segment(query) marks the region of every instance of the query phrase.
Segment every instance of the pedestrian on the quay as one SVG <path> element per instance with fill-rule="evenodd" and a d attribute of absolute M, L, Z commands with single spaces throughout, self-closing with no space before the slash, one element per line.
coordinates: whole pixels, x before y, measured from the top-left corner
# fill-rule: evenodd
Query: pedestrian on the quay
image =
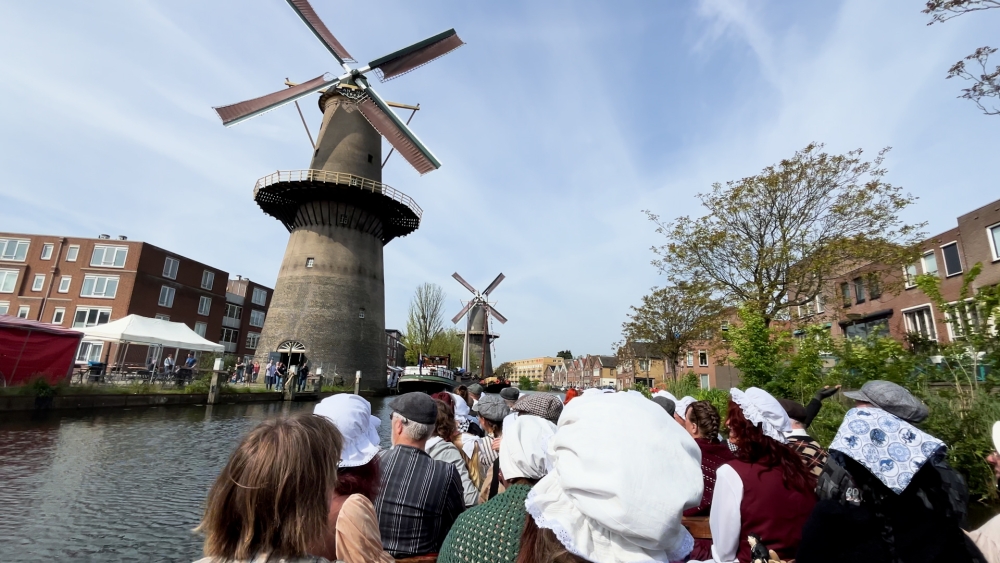
<path fill-rule="evenodd" d="M 438 552 L 443 541 L 455 520 L 464 509 L 461 480 L 457 471 L 451 464 L 432 459 L 425 451 L 426 442 L 432 436 L 437 418 L 437 406 L 428 395 L 416 391 L 398 396 L 391 404 L 391 438 L 393 446 L 379 454 L 380 475 L 380 491 L 375 503 L 383 546 L 393 557 L 402 558 Z"/>
<path fill-rule="evenodd" d="M 280 392 L 284 390 L 284 386 L 287 375 L 287 368 L 283 362 L 278 362 L 276 369 L 276 390 Z"/>
<path fill-rule="evenodd" d="M 189 352 L 185 361 L 185 367 L 189 369 L 194 369 L 196 365 L 197 361 L 193 352 Z"/>
<path fill-rule="evenodd" d="M 242 359 L 238 359 L 235 367 L 236 369 L 236 383 L 241 383 L 244 381 L 244 377 L 246 365 Z"/>
<path fill-rule="evenodd" d="M 270 390 L 274 388 L 275 382 L 276 367 L 273 359 L 270 359 L 265 369 L 265 384 L 266 390 Z"/>
<path fill-rule="evenodd" d="M 328 520 L 337 482 L 337 461 L 341 457 L 342 435 L 328 419 L 311 414 L 299 414 L 291 417 L 271 419 L 261 423 L 242 439 L 210 489 L 202 519 L 196 530 L 204 535 L 204 557 L 196 563 L 244 563 L 268 561 L 280 561 L 284 563 L 327 563 L 328 559 L 314 554 L 326 536 Z"/>
<path fill-rule="evenodd" d="M 163 362 L 164 370 L 164 375 L 169 376 L 173 373 L 175 365 L 174 358 L 173 360 L 172 354 L 168 354 Z"/>
<path fill-rule="evenodd" d="M 257 383 L 260 371 L 260 365 L 258 361 L 254 361 L 252 365 L 252 376 L 251 383 L 255 384 Z"/>
<path fill-rule="evenodd" d="M 305 389 L 309 373 L 310 368 L 308 359 L 304 359 L 302 363 L 298 369 L 297 384 L 298 392 L 303 392 Z"/>
<path fill-rule="evenodd" d="M 379 419 L 371 415 L 371 405 L 365 398 L 351 394 L 338 394 L 326 398 L 316 405 L 313 413 L 330 419 L 341 433 L 344 441 L 338 466 L 338 480 L 328 518 L 327 533 L 322 545 L 312 553 L 347 563 L 392 563 L 393 559 L 383 548 L 377 515 L 373 504 L 377 496 L 379 488 Z"/>
<path fill-rule="evenodd" d="M 595 562 L 682 561 L 693 547 L 693 538 L 681 523 L 682 511 L 697 505 L 702 497 L 702 478 L 699 463 L 700 451 L 694 440 L 658 405 L 636 392 L 583 395 L 566 405 L 548 448 L 550 469 L 525 496 L 524 507 L 527 513 L 517 563 L 554 562 Z M 502 449 L 513 436 L 507 432 Z M 518 417 L 516 425 L 533 417 Z"/>
<path fill-rule="evenodd" d="M 521 534 L 526 520 L 525 500 L 535 483 L 547 474 L 546 449 L 556 430 L 555 424 L 537 416 L 521 416 L 506 430 L 499 454 L 501 477 L 504 481 L 507 490 L 487 502 L 468 510 L 459 517 L 445 541 L 438 556 L 438 563 L 514 563 L 520 550 Z"/>

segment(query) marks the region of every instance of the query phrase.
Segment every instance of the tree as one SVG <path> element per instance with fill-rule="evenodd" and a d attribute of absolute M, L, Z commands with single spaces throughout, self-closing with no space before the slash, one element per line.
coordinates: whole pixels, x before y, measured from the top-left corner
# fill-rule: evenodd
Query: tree
<path fill-rule="evenodd" d="M 684 282 L 706 285 L 712 291 L 737 304 L 747 303 L 761 314 L 767 326 L 773 319 L 787 317 L 791 307 L 808 304 L 827 289 L 848 264 L 878 263 L 897 271 L 917 257 L 922 225 L 904 225 L 897 215 L 916 198 L 883 181 L 886 171 L 882 166 L 888 148 L 881 151 L 872 162 L 863 160 L 860 149 L 841 155 L 823 153 L 823 144 L 810 144 L 779 164 L 766 167 L 757 175 L 713 186 L 711 192 L 697 196 L 708 213 L 698 219 L 684 216 L 667 223 L 650 211 L 644 211 L 668 240 L 667 244 L 651 248 L 657 257 L 653 262 L 675 285 Z"/>
<path fill-rule="evenodd" d="M 494 377 L 503 380 L 509 381 L 515 372 L 514 365 L 509 362 L 502 362 L 498 367 L 494 369 Z"/>
<path fill-rule="evenodd" d="M 429 354 L 433 340 L 443 331 L 443 308 L 445 297 L 442 287 L 431 283 L 425 283 L 418 286 L 409 306 L 407 324 L 403 342 L 407 349 L 408 361 L 411 354 L 415 362 L 418 353 Z"/>
<path fill-rule="evenodd" d="M 744 388 L 753 387 L 765 387 L 770 383 L 781 366 L 783 359 L 782 353 L 787 347 L 787 341 L 770 329 L 761 313 L 754 307 L 748 304 L 739 310 L 738 314 L 740 322 L 732 324 L 728 330 L 727 339 L 733 355 L 731 359 L 733 364 L 741 373 L 741 384 Z"/>
<path fill-rule="evenodd" d="M 677 380 L 676 367 L 678 359 L 692 341 L 706 340 L 706 335 L 716 326 L 723 309 L 722 303 L 715 299 L 705 286 L 681 282 L 675 285 L 652 289 L 651 293 L 643 297 L 640 307 L 632 306 L 627 320 L 621 325 L 625 345 L 619 346 L 619 358 L 625 361 L 635 359 L 635 348 L 640 346 L 650 353 L 662 356 L 668 365 L 673 379 Z"/>
<path fill-rule="evenodd" d="M 519 390 L 524 391 L 536 390 L 536 383 L 527 376 L 520 376 L 518 383 Z"/>
<path fill-rule="evenodd" d="M 959 77 L 973 82 L 971 86 L 962 90 L 960 97 L 973 101 L 986 115 L 1000 115 L 1000 107 L 993 105 L 1000 96 L 1000 65 L 989 71 L 987 64 L 989 56 L 998 50 L 985 45 L 975 50 L 972 54 L 957 62 L 949 70 L 946 78 Z M 996 8 L 1000 8 L 1000 0 L 928 0 L 922 13 L 931 15 L 931 20 L 927 25 L 941 23 L 964 14 Z M 979 68 L 973 73 L 966 68 L 966 62 L 974 62 Z M 984 104 L 984 98 L 994 98 L 990 108 Z"/>
<path fill-rule="evenodd" d="M 565 360 L 572 360 L 573 358 L 572 352 L 569 350 L 564 350 L 557 353 L 555 357 L 561 358 Z"/>

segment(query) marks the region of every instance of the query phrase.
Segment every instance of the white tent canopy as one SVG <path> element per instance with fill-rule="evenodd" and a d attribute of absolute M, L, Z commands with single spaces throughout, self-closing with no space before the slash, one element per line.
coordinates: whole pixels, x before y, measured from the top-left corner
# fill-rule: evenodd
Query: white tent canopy
<path fill-rule="evenodd" d="M 203 338 L 183 323 L 148 318 L 133 314 L 112 322 L 92 327 L 80 329 L 86 340 L 99 340 L 149 345 L 158 345 L 168 348 L 222 353 L 225 346 Z"/>

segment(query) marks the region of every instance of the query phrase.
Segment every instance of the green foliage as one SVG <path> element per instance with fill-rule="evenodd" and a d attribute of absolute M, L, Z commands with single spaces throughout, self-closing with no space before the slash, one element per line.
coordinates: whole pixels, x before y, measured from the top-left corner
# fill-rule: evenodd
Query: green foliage
<path fill-rule="evenodd" d="M 836 383 L 848 388 L 858 388 L 865 382 L 876 379 L 891 381 L 904 386 L 913 381 L 917 357 L 906 349 L 900 342 L 887 336 L 872 335 L 865 338 L 853 338 L 833 339 L 829 345 L 836 364 L 831 368 L 827 378 L 828 384 Z"/>
<path fill-rule="evenodd" d="M 406 329 L 403 339 L 403 344 L 407 347 L 406 358 L 408 363 L 417 364 L 418 353 L 436 355 L 431 350 L 433 341 L 443 330 L 443 311 L 445 296 L 442 287 L 431 283 L 423 283 L 417 287 L 409 307 Z"/>
<path fill-rule="evenodd" d="M 698 377 L 694 372 L 689 372 L 675 381 L 667 382 L 665 390 L 669 392 L 679 399 L 685 396 L 690 396 L 700 401 L 707 400 L 717 409 L 724 424 L 728 410 L 729 394 L 729 390 L 717 389 L 704 389 L 700 388 Z"/>
<path fill-rule="evenodd" d="M 497 366 L 494 370 L 494 376 L 500 379 L 507 381 L 511 381 L 515 371 L 513 364 L 509 362 L 504 362 Z"/>
<path fill-rule="evenodd" d="M 36 374 L 22 387 L 22 394 L 30 395 L 41 398 L 53 397 L 58 394 L 59 387 L 53 385 L 48 382 L 43 375 Z"/>
<path fill-rule="evenodd" d="M 567 349 L 568 350 L 564 350 L 557 353 L 556 356 L 557 357 L 567 360 L 572 360 L 573 356 L 571 351 Z"/>
<path fill-rule="evenodd" d="M 519 390 L 524 391 L 529 391 L 536 390 L 536 383 L 527 376 L 521 376 L 518 381 L 518 386 Z"/>
<path fill-rule="evenodd" d="M 730 326 L 727 337 L 732 354 L 731 360 L 733 365 L 741 371 L 741 385 L 745 388 L 754 386 L 766 389 L 781 367 L 783 353 L 788 349 L 787 335 L 771 330 L 764 316 L 755 307 L 743 306 L 737 311 L 741 322 Z"/>
<path fill-rule="evenodd" d="M 184 392 L 190 394 L 208 394 L 210 389 L 212 373 L 205 373 L 192 381 L 192 382 L 185 386 Z"/>
<path fill-rule="evenodd" d="M 995 449 L 991 439 L 991 429 L 994 422 L 1000 419 L 1000 399 L 988 393 L 977 393 L 969 401 L 954 390 L 946 389 L 924 394 L 922 398 L 930 408 L 930 416 L 921 426 L 926 431 L 948 444 L 949 463 L 964 475 L 969 486 L 971 498 L 984 502 L 994 502 L 998 500 L 995 474 L 984 458 Z"/>
<path fill-rule="evenodd" d="M 631 389 L 637 391 L 648 399 L 652 399 L 652 393 L 649 387 L 641 383 L 636 383 Z"/>

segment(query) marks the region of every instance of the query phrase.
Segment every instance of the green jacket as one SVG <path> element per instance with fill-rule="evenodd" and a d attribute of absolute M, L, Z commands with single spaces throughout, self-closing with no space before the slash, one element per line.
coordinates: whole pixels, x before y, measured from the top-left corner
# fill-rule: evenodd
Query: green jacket
<path fill-rule="evenodd" d="M 531 488 L 527 485 L 513 485 L 504 492 L 482 504 L 467 510 L 457 519 L 446 538 L 438 555 L 437 563 L 514 563 L 520 551 L 520 540 L 526 517 L 525 500 Z"/>

